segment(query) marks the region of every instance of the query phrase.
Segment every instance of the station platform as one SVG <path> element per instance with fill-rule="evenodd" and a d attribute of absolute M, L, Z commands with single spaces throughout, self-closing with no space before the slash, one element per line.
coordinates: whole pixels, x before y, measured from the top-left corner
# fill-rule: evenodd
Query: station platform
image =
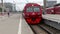
<path fill-rule="evenodd" d="M 25 20 L 22 16 L 21 14 L 20 17 L 20 22 L 18 32 L 18 34 L 34 34 L 32 30 Z"/>
<path fill-rule="evenodd" d="M 44 15 L 42 15 L 44 19 L 46 19 L 57 22 L 58 23 L 60 23 L 60 15 L 48 14 Z"/>
<path fill-rule="evenodd" d="M 49 25 L 59 30 L 60 30 L 60 15 L 48 14 L 44 15 L 42 15 L 44 20 L 45 24 Z"/>
<path fill-rule="evenodd" d="M 26 22 L 24 18 L 23 19 L 22 14 L 16 13 L 18 14 L 11 14 L 9 18 L 8 15 L 0 16 L 0 34 L 34 34 L 30 27 L 29 26 Z"/>
<path fill-rule="evenodd" d="M 0 20 L 4 20 L 5 19 L 9 17 L 6 15 L 0 15 Z"/>

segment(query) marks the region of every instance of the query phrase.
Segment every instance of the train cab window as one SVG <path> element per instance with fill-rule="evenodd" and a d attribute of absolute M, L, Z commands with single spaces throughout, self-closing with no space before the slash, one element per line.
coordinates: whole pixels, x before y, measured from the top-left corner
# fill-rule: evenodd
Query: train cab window
<path fill-rule="evenodd" d="M 35 6 L 33 7 L 28 7 L 26 11 L 29 12 L 39 12 L 40 10 L 40 8 Z"/>
<path fill-rule="evenodd" d="M 34 12 L 39 12 L 40 10 L 40 8 L 36 7 L 34 7 Z"/>
<path fill-rule="evenodd" d="M 32 7 L 28 7 L 27 10 L 27 12 L 32 12 L 33 11 Z"/>

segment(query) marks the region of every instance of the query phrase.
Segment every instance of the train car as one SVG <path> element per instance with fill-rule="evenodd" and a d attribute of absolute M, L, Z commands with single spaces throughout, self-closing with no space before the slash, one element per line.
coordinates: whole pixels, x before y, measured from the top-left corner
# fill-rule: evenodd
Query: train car
<path fill-rule="evenodd" d="M 60 4 L 57 4 L 52 7 L 46 8 L 46 13 L 49 14 L 60 14 Z"/>
<path fill-rule="evenodd" d="M 27 3 L 25 7 L 24 8 L 23 12 L 23 16 L 28 24 L 37 24 L 41 22 L 42 18 L 42 9 L 40 5 L 35 3 Z"/>
<path fill-rule="evenodd" d="M 55 5 L 54 8 L 55 14 L 60 14 L 60 5 Z"/>
<path fill-rule="evenodd" d="M 46 8 L 46 13 L 49 14 L 54 14 L 54 7 L 48 7 L 50 8 Z"/>

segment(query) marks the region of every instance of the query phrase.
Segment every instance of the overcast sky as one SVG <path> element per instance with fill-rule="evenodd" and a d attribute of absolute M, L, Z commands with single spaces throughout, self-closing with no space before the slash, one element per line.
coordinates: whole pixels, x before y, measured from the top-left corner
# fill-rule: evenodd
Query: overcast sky
<path fill-rule="evenodd" d="M 4 0 L 4 2 L 6 2 L 15 3 L 16 5 L 16 9 L 18 10 L 22 10 L 23 9 L 25 4 L 29 2 L 32 2 L 37 3 L 41 5 L 43 5 L 43 0 Z M 58 4 L 60 1 L 60 0 L 57 0 Z M 1 2 L 1 1 L 0 0 L 0 2 Z"/>

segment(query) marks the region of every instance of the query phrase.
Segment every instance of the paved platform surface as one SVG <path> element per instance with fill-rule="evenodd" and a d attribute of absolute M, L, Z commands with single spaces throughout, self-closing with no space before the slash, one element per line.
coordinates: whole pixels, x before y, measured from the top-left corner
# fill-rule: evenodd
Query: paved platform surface
<path fill-rule="evenodd" d="M 4 17 L 2 17 L 5 19 L 1 19 L 0 22 L 0 34 L 17 34 L 18 33 L 18 29 L 20 18 L 19 14 L 15 14 L 9 17 L 6 16 Z M 4 18 L 6 17 L 7 17 L 8 18 Z"/>
<path fill-rule="evenodd" d="M 30 28 L 26 22 L 25 21 L 23 17 L 22 19 L 22 14 L 14 14 L 9 17 L 7 15 L 3 16 L 0 16 L 0 34 L 33 34 L 32 30 Z"/>
<path fill-rule="evenodd" d="M 0 20 L 5 19 L 9 16 L 6 15 L 2 15 L 4 16 L 0 15 Z"/>
<path fill-rule="evenodd" d="M 20 34 L 20 30 L 21 30 L 21 34 L 34 34 L 30 27 L 29 26 L 26 22 L 24 18 L 23 19 L 22 15 L 20 15 L 20 21 L 19 30 L 18 34 Z"/>
<path fill-rule="evenodd" d="M 42 18 L 54 21 L 60 23 L 60 15 L 55 15 L 51 14 L 47 14 L 42 16 L 44 17 Z"/>

